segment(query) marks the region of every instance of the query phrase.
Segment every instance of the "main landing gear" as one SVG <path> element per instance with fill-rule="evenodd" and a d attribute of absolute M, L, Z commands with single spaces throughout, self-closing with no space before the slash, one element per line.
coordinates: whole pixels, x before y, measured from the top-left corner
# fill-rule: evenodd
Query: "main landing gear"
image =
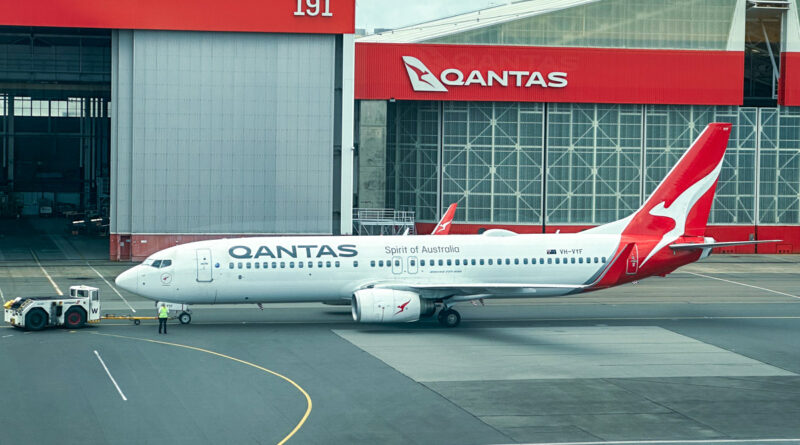
<path fill-rule="evenodd" d="M 453 328 L 459 325 L 461 318 L 460 314 L 455 310 L 447 307 L 443 307 L 440 311 L 438 315 L 438 319 L 440 324 L 444 326 L 449 328 Z"/>

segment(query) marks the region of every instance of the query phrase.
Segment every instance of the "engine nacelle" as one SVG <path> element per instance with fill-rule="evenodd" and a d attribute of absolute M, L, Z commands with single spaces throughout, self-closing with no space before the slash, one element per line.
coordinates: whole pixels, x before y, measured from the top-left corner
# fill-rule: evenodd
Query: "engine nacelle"
<path fill-rule="evenodd" d="M 413 292 L 388 289 L 362 289 L 354 293 L 351 304 L 352 315 L 355 321 L 369 323 L 394 322 L 412 322 L 431 312 L 431 309 L 436 310 L 433 302 L 426 300 L 422 300 L 418 294 Z"/>

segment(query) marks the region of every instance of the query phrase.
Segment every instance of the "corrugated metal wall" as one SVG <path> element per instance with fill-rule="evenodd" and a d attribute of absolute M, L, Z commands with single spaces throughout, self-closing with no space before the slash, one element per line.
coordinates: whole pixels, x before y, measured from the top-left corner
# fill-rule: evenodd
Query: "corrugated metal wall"
<path fill-rule="evenodd" d="M 330 233 L 332 225 L 332 183 L 333 177 L 335 36 L 119 30 L 112 34 L 112 186 L 111 233 L 227 233 Z"/>

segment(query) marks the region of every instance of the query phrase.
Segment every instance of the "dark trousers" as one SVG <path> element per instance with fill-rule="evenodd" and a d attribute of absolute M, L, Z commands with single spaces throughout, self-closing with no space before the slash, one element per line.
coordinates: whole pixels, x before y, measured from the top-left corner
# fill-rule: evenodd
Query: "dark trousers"
<path fill-rule="evenodd" d="M 161 332 L 163 326 L 163 333 L 166 334 L 167 334 L 167 322 L 168 318 L 159 318 L 159 335 Z"/>

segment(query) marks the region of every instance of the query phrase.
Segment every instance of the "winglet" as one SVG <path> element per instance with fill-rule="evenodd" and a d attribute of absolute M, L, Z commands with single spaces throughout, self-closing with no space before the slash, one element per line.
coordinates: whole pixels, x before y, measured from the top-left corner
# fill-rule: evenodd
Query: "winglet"
<path fill-rule="evenodd" d="M 457 203 L 452 203 L 431 234 L 434 235 L 445 235 L 449 234 L 451 224 L 455 214 L 457 206 Z"/>

